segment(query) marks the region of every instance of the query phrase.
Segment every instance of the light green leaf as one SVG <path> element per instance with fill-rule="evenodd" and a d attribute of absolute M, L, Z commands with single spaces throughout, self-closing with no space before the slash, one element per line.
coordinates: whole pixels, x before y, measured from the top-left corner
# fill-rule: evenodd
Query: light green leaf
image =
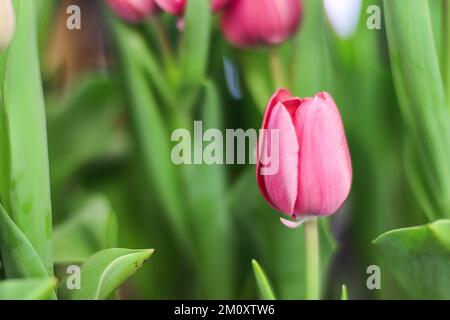
<path fill-rule="evenodd" d="M 18 0 L 14 2 L 17 18 L 15 36 L 7 52 L 8 56 L 5 73 L 4 90 L 4 102 L 9 133 L 10 159 L 10 209 L 9 213 L 14 221 L 27 237 L 44 264 L 48 274 L 52 274 L 53 266 L 51 254 L 52 213 L 51 209 L 49 174 L 46 127 L 44 99 L 42 87 L 37 45 L 35 1 Z"/>
<path fill-rule="evenodd" d="M 348 300 L 348 296 L 346 284 L 345 286 L 343 283 L 342 287 L 341 300 Z"/>
<path fill-rule="evenodd" d="M 199 85 L 203 79 L 205 74 L 208 61 L 208 57 L 212 17 L 211 16 L 210 1 L 206 0 L 189 0 L 187 4 L 185 16 L 185 29 L 183 32 L 182 46 L 180 52 L 181 56 L 180 56 L 183 74 L 183 79 L 185 87 L 191 87 Z"/>
<path fill-rule="evenodd" d="M 195 185 L 195 188 L 187 188 L 188 197 L 192 210 L 189 216 L 193 231 L 196 256 L 199 261 L 200 270 L 198 271 L 202 274 L 201 285 L 207 299 L 230 299 L 232 295 L 233 283 L 232 274 L 231 231 L 230 216 L 224 195 L 227 185 L 225 166 L 218 164 L 204 164 L 186 166 L 185 169 L 188 176 L 186 180 Z M 220 99 L 216 86 L 213 81 L 205 81 L 205 97 L 201 111 L 203 131 L 214 130 L 219 134 L 211 138 L 210 146 L 219 146 L 219 150 L 210 152 L 222 159 L 223 154 L 223 144 L 216 140 L 218 136 L 223 136 L 219 130 L 223 127 L 223 120 Z M 202 141 L 193 141 L 194 146 L 200 146 Z M 194 135 L 193 139 L 197 138 L 202 140 L 201 135 Z M 198 151 L 204 156 L 201 147 Z M 207 150 L 211 150 L 206 147 L 205 153 L 210 154 Z M 217 274 L 222 275 L 217 278 Z"/>
<path fill-rule="evenodd" d="M 59 292 L 62 296 L 75 300 L 103 300 L 108 298 L 120 285 L 137 271 L 142 265 L 153 253 L 154 249 L 136 250 L 116 248 L 111 248 L 99 252 L 90 257 L 81 267 L 81 288 L 77 290 L 69 290 L 60 285 Z"/>
<path fill-rule="evenodd" d="M 70 219 L 55 227 L 53 239 L 53 250 L 55 263 L 64 264 L 82 262 L 98 251 L 115 246 L 117 241 L 117 224 L 116 217 L 107 199 L 102 196 L 91 196 L 83 205 Z"/>
<path fill-rule="evenodd" d="M 258 286 L 259 292 L 261 299 L 266 300 L 274 300 L 276 299 L 269 281 L 266 274 L 262 268 L 256 260 L 252 260 L 252 265 L 256 281 Z"/>
<path fill-rule="evenodd" d="M 8 280 L 0 282 L 0 300 L 43 300 L 50 299 L 53 294 L 53 290 L 56 284 L 56 279 L 51 279 L 46 278 L 42 279 L 20 279 Z"/>
<path fill-rule="evenodd" d="M 19 228 L 12 220 L 0 204 L 0 246 L 5 269 L 7 276 L 13 278 L 44 278 L 49 276 L 41 260 L 28 239 Z"/>
<path fill-rule="evenodd" d="M 406 6 L 405 1 L 396 1 L 384 0 L 384 8 L 391 61 L 396 90 L 403 116 L 407 125 L 412 151 L 408 155 L 406 166 L 417 171 L 408 173 L 413 189 L 429 219 L 434 219 L 450 215 L 450 164 L 448 160 L 450 156 L 450 116 L 446 105 L 446 101 L 433 34 L 428 0 L 409 0 Z M 409 164 L 410 161 L 417 161 L 417 164 Z"/>
<path fill-rule="evenodd" d="M 414 299 L 450 299 L 450 220 L 439 220 L 427 225 L 416 227 L 393 230 L 385 233 L 378 237 L 374 242 L 376 248 L 381 255 L 385 264 L 383 267 L 391 271 L 393 275 L 408 296 Z"/>

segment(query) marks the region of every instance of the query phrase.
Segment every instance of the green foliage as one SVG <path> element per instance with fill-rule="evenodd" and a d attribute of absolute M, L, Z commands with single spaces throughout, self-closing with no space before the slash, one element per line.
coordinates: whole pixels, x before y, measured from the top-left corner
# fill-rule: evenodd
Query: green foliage
<path fill-rule="evenodd" d="M 38 279 L 8 280 L 0 282 L 0 300 L 44 300 L 49 299 L 52 297 L 54 286 L 55 288 L 56 282 L 54 279 L 45 279 Z"/>
<path fill-rule="evenodd" d="M 58 292 L 63 297 L 75 300 L 103 300 L 109 298 L 112 293 L 128 278 L 136 272 L 150 257 L 153 253 L 154 249 L 138 250 L 123 249 L 115 248 L 111 248 L 99 252 L 90 257 L 81 267 L 81 288 L 76 290 L 69 290 L 63 285 L 60 286 Z"/>
<path fill-rule="evenodd" d="M 376 248 L 383 258 L 383 270 L 388 269 L 394 276 L 409 298 L 416 299 L 450 299 L 450 280 L 448 276 L 450 273 L 450 220 L 439 220 L 430 224 L 418 227 L 406 228 L 393 230 L 383 234 L 377 238 L 374 242 Z"/>
<path fill-rule="evenodd" d="M 117 224 L 116 217 L 107 199 L 101 196 L 93 196 L 86 200 L 82 207 L 67 220 L 55 227 L 53 239 L 53 252 L 55 264 L 65 264 L 82 262 L 92 255 L 96 252 L 108 248 L 115 247 L 117 242 Z"/>
<path fill-rule="evenodd" d="M 276 299 L 272 289 L 269 281 L 265 272 L 256 260 L 252 260 L 252 265 L 257 285 L 259 290 L 260 298 L 264 300 L 274 300 Z"/>

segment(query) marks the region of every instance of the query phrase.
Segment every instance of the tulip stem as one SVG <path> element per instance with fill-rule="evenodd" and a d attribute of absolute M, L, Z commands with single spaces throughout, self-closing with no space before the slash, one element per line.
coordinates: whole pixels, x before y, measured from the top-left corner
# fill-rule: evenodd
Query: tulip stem
<path fill-rule="evenodd" d="M 305 240 L 306 262 L 306 299 L 311 300 L 318 300 L 320 297 L 320 262 L 319 243 L 317 218 L 312 218 L 305 221 Z"/>
<path fill-rule="evenodd" d="M 285 77 L 283 68 L 279 53 L 279 52 L 276 48 L 272 48 L 270 51 L 269 55 L 270 63 L 274 79 L 274 83 L 277 89 L 280 88 L 284 88 L 286 85 Z"/>
<path fill-rule="evenodd" d="M 445 91 L 447 99 L 447 105 L 450 109 L 450 3 L 447 1 L 442 1 L 442 58 L 441 56 L 442 62 L 442 66 L 441 64 L 443 80 L 445 88 Z"/>
<path fill-rule="evenodd" d="M 168 68 L 172 68 L 175 64 L 174 60 L 175 62 L 172 46 L 164 24 L 159 17 L 153 17 L 152 19 L 154 22 L 154 26 L 161 48 L 162 53 L 165 60 Z"/>

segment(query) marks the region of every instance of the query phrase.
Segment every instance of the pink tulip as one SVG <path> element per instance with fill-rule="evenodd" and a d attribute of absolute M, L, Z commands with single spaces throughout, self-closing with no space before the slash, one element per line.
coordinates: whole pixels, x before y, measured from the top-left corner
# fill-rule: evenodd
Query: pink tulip
<path fill-rule="evenodd" d="M 186 5 L 186 0 L 155 0 L 162 9 L 168 12 L 173 15 L 178 16 L 182 16 L 184 13 Z M 225 6 L 231 0 L 212 0 L 212 8 L 213 12 L 217 12 L 224 8 Z"/>
<path fill-rule="evenodd" d="M 295 220 L 309 216 L 326 216 L 335 213 L 342 205 L 348 196 L 351 188 L 352 174 L 351 161 L 343 126 L 339 111 L 333 99 L 328 93 L 322 92 L 311 98 L 301 99 L 293 96 L 286 90 L 281 89 L 277 91 L 268 104 L 263 121 L 262 128 L 266 130 L 268 138 L 260 140 L 261 150 L 258 151 L 257 180 L 260 191 L 269 204 L 277 210 L 290 216 Z M 279 165 L 277 172 L 271 175 L 263 175 L 262 171 L 267 165 L 262 158 L 268 149 L 268 153 L 278 152 Z M 272 144 L 269 138 L 273 129 L 278 130 L 278 147 L 270 150 Z"/>
<path fill-rule="evenodd" d="M 107 0 L 108 4 L 117 15 L 123 19 L 135 23 L 140 22 L 160 11 L 157 5 L 154 0 Z"/>
<path fill-rule="evenodd" d="M 232 44 L 242 48 L 264 45 L 276 45 L 286 40 L 295 34 L 300 24 L 303 11 L 303 6 L 301 0 L 237 0 L 232 2 L 223 10 L 222 25 L 222 29 L 225 36 Z"/>

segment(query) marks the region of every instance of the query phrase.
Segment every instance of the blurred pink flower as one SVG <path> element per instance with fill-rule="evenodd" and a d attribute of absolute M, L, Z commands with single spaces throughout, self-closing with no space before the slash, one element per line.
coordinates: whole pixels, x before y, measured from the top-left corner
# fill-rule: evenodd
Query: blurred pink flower
<path fill-rule="evenodd" d="M 290 38 L 297 30 L 302 19 L 303 9 L 302 1 L 298 0 L 257 0 L 237 0 L 232 2 L 223 10 L 222 25 L 222 29 L 225 36 L 232 44 L 242 48 L 264 45 L 276 45 Z"/>
<path fill-rule="evenodd" d="M 184 13 L 185 8 L 187 0 L 155 0 L 162 9 L 168 12 L 173 15 L 178 16 L 182 16 Z M 224 8 L 225 6 L 231 0 L 212 0 L 212 8 L 213 12 L 217 12 Z"/>
<path fill-rule="evenodd" d="M 16 22 L 14 10 L 11 0 L 0 0 L 0 52 L 4 50 L 10 43 L 13 37 L 14 32 L 15 28 L 15 22 Z"/>
<path fill-rule="evenodd" d="M 159 12 L 159 8 L 154 0 L 107 0 L 107 2 L 114 12 L 121 18 L 130 22 L 140 22 L 153 15 L 158 12 Z"/>
<path fill-rule="evenodd" d="M 260 147 L 258 151 L 257 174 L 257 180 L 260 191 L 269 204 L 277 210 L 290 216 L 295 220 L 309 216 L 326 216 L 335 213 L 342 205 L 348 196 L 351 188 L 352 176 L 352 166 L 344 129 L 339 111 L 333 99 L 328 93 L 322 92 L 311 98 L 301 99 L 293 96 L 286 90 L 282 89 L 277 91 L 268 104 L 264 117 L 262 128 L 268 130 L 267 139 L 260 140 Z M 263 158 L 268 149 L 269 153 L 278 152 L 279 165 L 276 173 L 272 175 L 261 175 L 261 169 L 268 165 Z M 271 149 L 270 132 L 274 129 L 278 130 L 278 150 Z"/>

